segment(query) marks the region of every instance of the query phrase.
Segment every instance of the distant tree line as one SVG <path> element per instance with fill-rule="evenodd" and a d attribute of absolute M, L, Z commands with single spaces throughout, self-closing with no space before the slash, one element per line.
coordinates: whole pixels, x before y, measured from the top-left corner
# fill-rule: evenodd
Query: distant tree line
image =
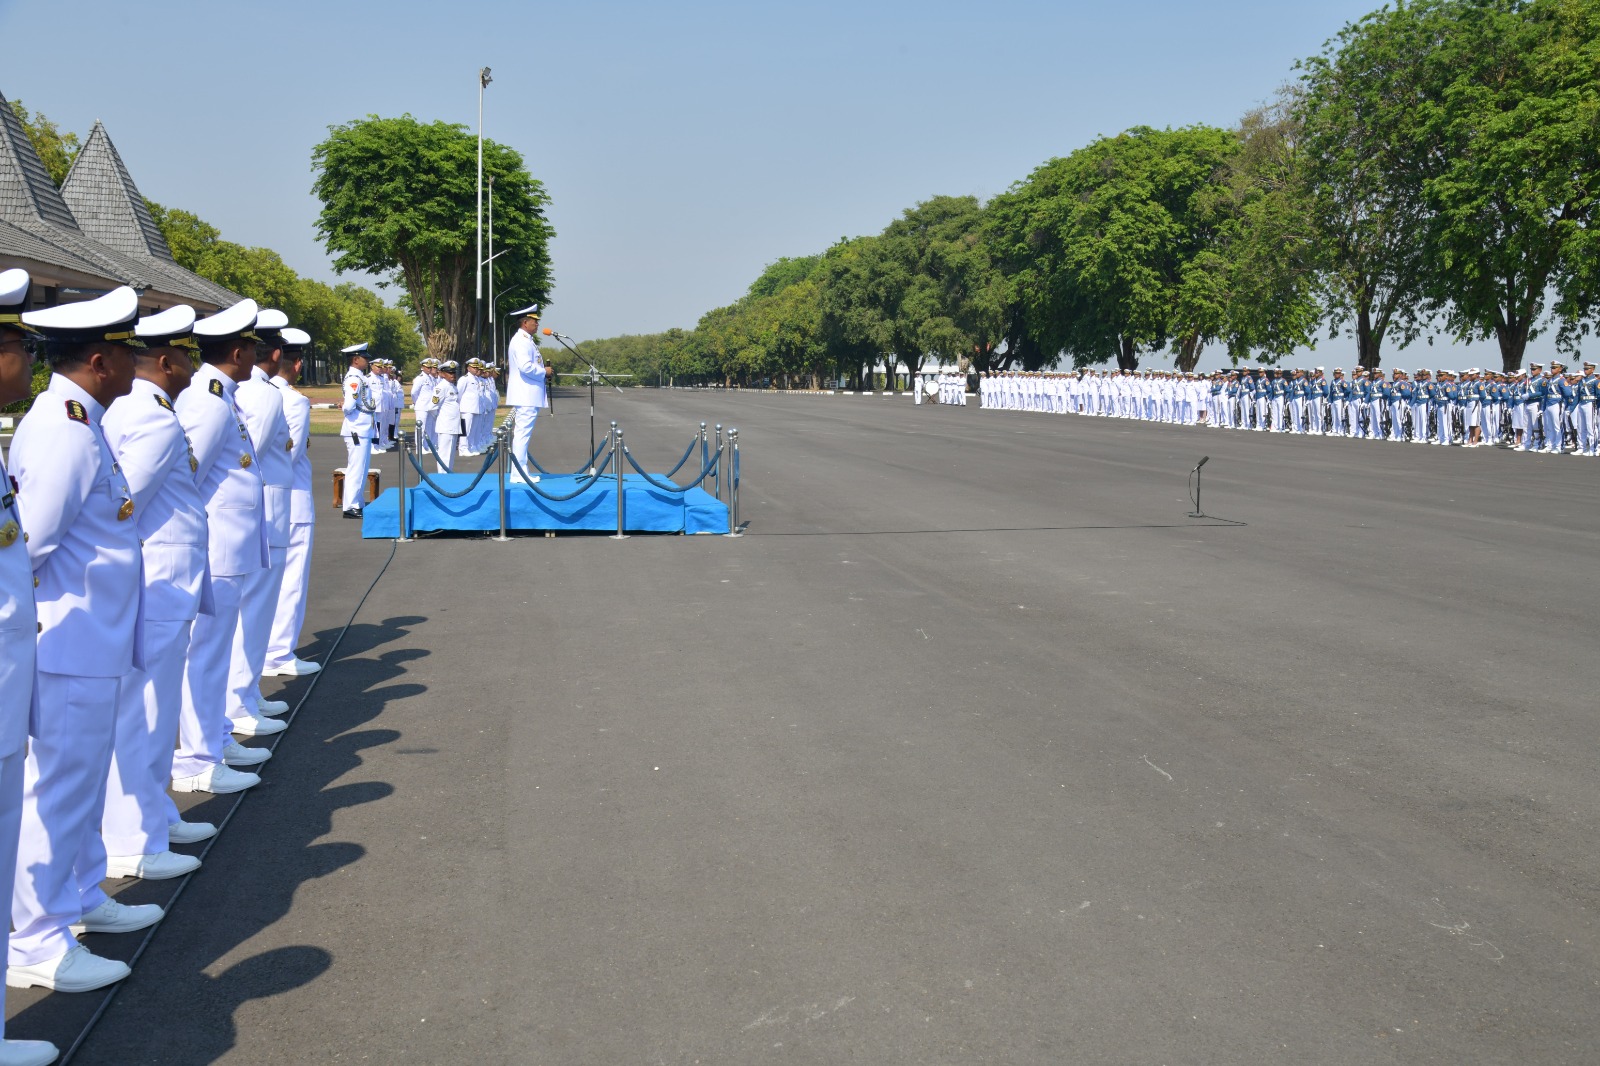
<path fill-rule="evenodd" d="M 591 342 L 579 350 L 599 364 L 648 379 L 811 386 L 842 379 L 861 388 L 875 365 L 917 370 L 926 359 L 982 370 L 1106 364 L 1135 369 L 1143 357 L 1169 352 L 1179 370 L 1191 370 L 1207 348 L 1220 345 L 1230 360 L 1273 363 L 1322 337 L 1351 339 L 1360 366 L 1380 366 L 1385 345 L 1437 338 L 1497 341 L 1505 371 L 1521 368 L 1528 341 L 1547 331 L 1568 352 L 1592 331 L 1600 285 L 1597 204 L 1600 193 L 1600 0 L 1410 0 L 1350 23 L 1268 104 L 1245 115 L 1236 127 L 1134 128 L 1048 161 L 986 204 L 972 197 L 936 197 L 907 209 L 879 234 L 842 240 L 821 253 L 770 265 L 736 303 L 706 312 L 693 329 Z"/>

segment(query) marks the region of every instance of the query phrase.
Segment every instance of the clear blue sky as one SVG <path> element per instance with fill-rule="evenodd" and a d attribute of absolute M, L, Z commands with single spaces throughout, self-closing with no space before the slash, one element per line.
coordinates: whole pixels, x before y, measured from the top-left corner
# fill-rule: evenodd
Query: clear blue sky
<path fill-rule="evenodd" d="M 1380 0 L 1217 0 L 1207 4 L 1162 0 L 1023 2 L 628 3 L 530 4 L 496 0 L 451 3 L 168 0 L 147 6 L 93 0 L 0 0 L 0 38 L 9 43 L 0 91 L 81 134 L 102 118 L 145 196 L 198 213 L 237 242 L 273 247 L 301 274 L 335 279 L 315 234 L 309 153 L 331 125 L 372 113 L 476 123 L 476 69 L 492 66 L 494 81 L 485 94 L 484 134 L 520 150 L 551 195 L 556 285 L 546 323 L 581 338 L 691 326 L 705 310 L 734 300 L 770 260 L 819 252 L 840 237 L 878 231 L 910 204 L 937 194 L 994 195 L 1047 159 L 1133 125 L 1231 124 L 1293 77 L 1293 65 Z M 1491 349 L 1416 349 L 1386 363 L 1499 363 Z M 1333 340 L 1300 362 L 1350 363 L 1352 343 Z"/>

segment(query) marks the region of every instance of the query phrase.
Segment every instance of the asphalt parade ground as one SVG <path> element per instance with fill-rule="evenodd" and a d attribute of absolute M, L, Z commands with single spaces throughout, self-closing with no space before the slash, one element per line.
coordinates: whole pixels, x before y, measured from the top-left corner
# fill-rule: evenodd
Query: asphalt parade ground
<path fill-rule="evenodd" d="M 305 657 L 323 659 L 375 577 L 383 573 L 262 774 L 73 1059 L 78 1063 L 898 1064 L 903 1063 L 1592 1063 L 1600 1061 L 1596 650 L 1600 461 L 914 405 L 906 398 L 631 390 L 598 398 L 651 470 L 671 467 L 701 419 L 741 428 L 745 537 L 462 537 L 366 542 L 328 506 L 324 482 L 343 454 L 334 438 L 316 439 L 319 519 Z M 8 1035 L 72 1042 L 103 999 L 10 991 Z M 587 455 L 586 401 L 573 392 L 535 430 L 535 454 L 553 470 Z M 1203 509 L 1238 524 L 1187 518 L 1186 472 L 1205 454 Z M 126 959 L 141 939 L 93 937 L 96 949 Z M 163 899 L 172 886 L 125 883 L 123 899 Z M 267 691 L 298 702 L 309 678 Z"/>

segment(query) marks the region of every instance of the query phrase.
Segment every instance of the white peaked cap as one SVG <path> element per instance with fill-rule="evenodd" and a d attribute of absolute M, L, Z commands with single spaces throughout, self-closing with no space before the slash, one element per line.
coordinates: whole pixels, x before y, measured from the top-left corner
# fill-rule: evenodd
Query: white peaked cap
<path fill-rule="evenodd" d="M 342 354 L 351 355 L 364 355 L 367 351 L 369 346 L 368 342 L 363 342 L 346 347 L 341 350 Z"/>
<path fill-rule="evenodd" d="M 308 346 L 311 342 L 311 337 L 306 331 L 293 327 L 284 327 L 281 332 L 283 340 L 286 345 L 299 347 Z"/>
<path fill-rule="evenodd" d="M 181 304 L 164 311 L 139 319 L 136 328 L 137 336 L 144 339 L 157 339 L 191 333 L 196 320 L 196 311 L 190 306 Z"/>
<path fill-rule="evenodd" d="M 138 296 L 131 287 L 122 286 L 94 300 L 66 304 L 24 313 L 23 322 L 44 330 L 67 332 L 90 331 L 134 321 L 138 312 Z"/>
<path fill-rule="evenodd" d="M 255 325 L 257 329 L 268 330 L 280 330 L 288 325 L 288 319 L 285 313 L 277 309 L 260 309 Z"/>
<path fill-rule="evenodd" d="M 255 300 L 247 298 L 208 317 L 195 322 L 193 331 L 199 338 L 218 339 L 241 335 L 251 330 L 256 323 L 259 308 Z"/>
<path fill-rule="evenodd" d="M 19 305 L 28 293 L 32 278 L 25 269 L 11 268 L 0 272 L 0 307 Z"/>

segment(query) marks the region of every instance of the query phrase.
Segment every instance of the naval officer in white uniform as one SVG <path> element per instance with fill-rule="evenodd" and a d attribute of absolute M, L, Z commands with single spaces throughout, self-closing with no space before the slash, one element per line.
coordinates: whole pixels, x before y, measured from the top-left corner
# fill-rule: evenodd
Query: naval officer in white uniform
<path fill-rule="evenodd" d="M 270 382 L 277 371 L 283 342 L 280 331 L 288 325 L 287 317 L 277 309 L 261 309 L 256 320 L 257 358 L 248 378 L 237 386 L 234 398 L 250 436 L 264 488 L 264 520 L 269 550 L 269 566 L 247 577 L 241 603 L 240 624 L 234 638 L 229 671 L 228 714 L 237 732 L 260 736 L 259 720 L 264 716 L 288 711 L 287 702 L 263 700 L 260 690 L 260 680 L 283 575 L 290 534 L 290 495 L 294 478 L 292 457 L 293 443 L 283 409 L 283 394 Z M 233 766 L 259 765 L 271 757 L 263 748 L 236 748 L 226 760 Z"/>
<path fill-rule="evenodd" d="M 364 342 L 342 349 L 350 364 L 343 380 L 342 393 L 343 422 L 340 429 L 347 447 L 347 459 L 344 469 L 343 512 L 345 518 L 358 519 L 362 517 L 377 405 L 366 379 L 368 343 Z"/>
<path fill-rule="evenodd" d="M 207 512 L 212 613 L 199 615 L 193 624 L 185 669 L 178 747 L 172 770 L 174 791 L 235 792 L 259 784 L 259 776 L 226 766 L 231 730 L 239 728 L 226 714 L 231 652 L 247 580 L 270 563 L 264 520 L 264 489 L 252 443 L 233 399 L 237 385 L 249 377 L 255 361 L 257 304 L 248 299 L 194 324 L 203 362 L 174 405 L 196 457 L 196 481 Z M 282 723 L 262 717 L 259 735 L 282 730 Z"/>
<path fill-rule="evenodd" d="M 200 859 L 170 851 L 171 838 L 186 844 L 215 834 L 209 823 L 183 823 L 168 793 L 182 701 L 184 665 L 194 619 L 209 603 L 207 514 L 194 478 L 195 459 L 172 402 L 189 384 L 198 347 L 191 334 L 196 312 L 181 305 L 139 321 L 136 334 L 148 347 L 138 353 L 132 391 L 112 402 L 102 423 L 107 439 L 132 493 L 142 558 L 144 587 L 139 622 L 146 665 L 123 678 L 101 834 L 107 851 L 107 876 L 161 879 L 180 876 L 199 867 Z"/>
<path fill-rule="evenodd" d="M 290 326 L 280 331 L 284 344 L 273 383 L 282 393 L 284 415 L 289 426 L 293 447 L 290 453 L 294 474 L 290 497 L 290 533 L 284 571 L 263 673 L 267 676 L 302 676 L 319 672 L 321 664 L 297 658 L 296 651 L 305 615 L 315 522 L 311 463 L 308 452 L 311 404 L 309 398 L 296 390 L 311 337 L 307 332 Z"/>
<path fill-rule="evenodd" d="M 21 812 L 25 750 L 35 667 L 37 628 L 32 568 L 24 536 L 19 504 L 4 463 L 0 458 L 0 870 L 14 871 Z M 0 407 L 28 398 L 37 333 L 20 320 L 27 303 L 32 281 L 25 270 L 0 270 Z M 44 1066 L 58 1058 L 58 1048 L 46 1041 L 0 1040 L 0 1066 Z"/>
<path fill-rule="evenodd" d="M 511 449 L 511 456 L 526 468 L 531 437 L 539 408 L 547 405 L 547 371 L 536 341 L 540 311 L 537 304 L 511 313 L 518 319 L 519 327 L 513 334 L 508 347 L 508 373 L 506 400 L 513 409 L 515 418 Z"/>
<path fill-rule="evenodd" d="M 27 548 L 37 583 L 37 670 L 32 705 L 32 740 L 25 766 L 21 829 L 15 873 L 7 984 L 13 987 L 41 986 L 62 991 L 89 991 L 120 980 L 131 971 L 125 964 L 95 956 L 76 942 L 74 925 L 88 932 L 124 932 L 149 926 L 164 916 L 158 906 L 129 907 L 109 899 L 99 886 L 107 871 L 100 831 L 122 677 L 144 664 L 138 635 L 141 559 L 133 496 L 105 440 L 100 423 L 109 404 L 132 388 L 138 296 L 125 285 L 95 300 L 24 313 L 23 321 L 45 334 L 51 381 L 18 426 L 9 463 L 29 522 Z"/>

